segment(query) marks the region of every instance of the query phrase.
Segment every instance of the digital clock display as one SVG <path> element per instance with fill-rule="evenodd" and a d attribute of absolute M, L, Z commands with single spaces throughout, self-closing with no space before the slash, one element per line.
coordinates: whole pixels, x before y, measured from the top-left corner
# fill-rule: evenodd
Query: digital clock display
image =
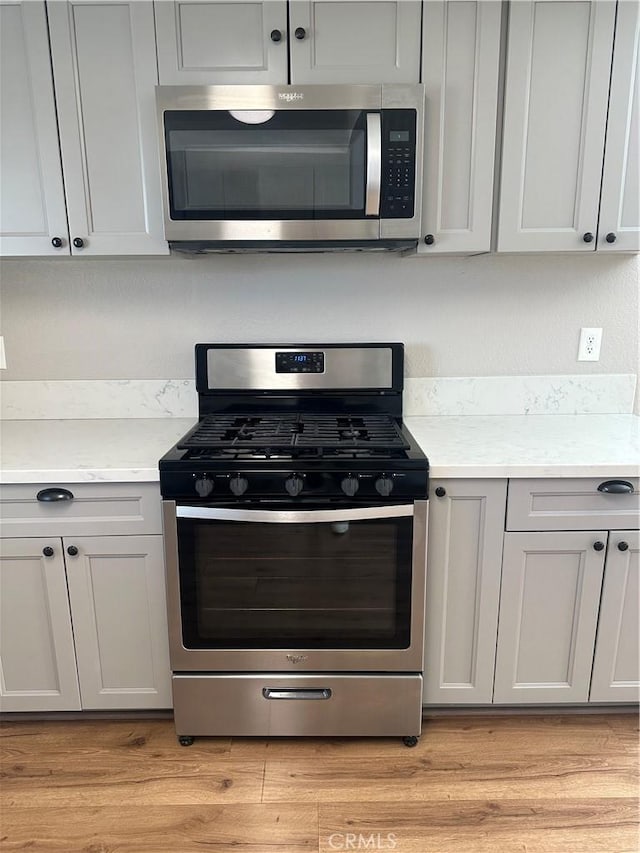
<path fill-rule="evenodd" d="M 300 352 L 276 352 L 275 356 L 276 364 L 276 373 L 324 373 L 324 352 L 298 351 Z"/>

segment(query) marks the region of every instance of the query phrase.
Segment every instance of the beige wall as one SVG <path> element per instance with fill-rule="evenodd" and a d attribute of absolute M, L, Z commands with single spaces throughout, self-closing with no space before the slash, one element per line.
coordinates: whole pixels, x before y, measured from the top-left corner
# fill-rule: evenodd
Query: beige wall
<path fill-rule="evenodd" d="M 188 258 L 105 260 L 6 260 L 0 268 L 2 291 L 1 331 L 5 338 L 8 368 L 2 379 L 189 378 L 193 376 L 193 343 L 200 341 L 283 341 L 402 340 L 408 347 L 408 375 L 446 376 L 554 373 L 638 373 L 638 258 L 626 256 L 483 256 L 468 258 L 405 259 L 387 255 L 265 255 Z M 580 326 L 604 327 L 601 362 L 587 363 L 576 361 Z"/>

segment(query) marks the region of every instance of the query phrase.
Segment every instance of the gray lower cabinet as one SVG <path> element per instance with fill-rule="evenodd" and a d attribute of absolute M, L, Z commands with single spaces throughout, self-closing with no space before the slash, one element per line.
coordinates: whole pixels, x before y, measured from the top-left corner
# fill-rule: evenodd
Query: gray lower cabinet
<path fill-rule="evenodd" d="M 91 709 L 147 709 L 171 707 L 171 695 L 160 500 L 157 484 L 80 483 L 61 486 L 11 485 L 2 488 L 0 503 L 0 711 L 49 711 Z"/>
<path fill-rule="evenodd" d="M 424 702 L 428 704 L 492 703 L 495 647 L 500 591 L 500 573 L 507 484 L 506 480 L 473 480 L 454 479 L 431 481 L 429 520 L 424 685 Z"/>
<path fill-rule="evenodd" d="M 65 556 L 82 704 L 83 709 L 108 709 L 166 708 L 171 706 L 165 593 L 162 575 L 163 559 L 162 536 L 114 536 L 65 539 Z"/>
<path fill-rule="evenodd" d="M 635 530 L 610 532 L 607 552 L 590 693 L 590 702 L 616 702 L 625 701 L 638 702 L 640 698 L 639 672 L 640 624 L 639 608 L 640 600 L 640 533 Z"/>
<path fill-rule="evenodd" d="M 545 532 L 505 533 L 493 703 L 527 703 L 587 702 L 588 698 L 604 565 L 604 546 L 607 540 L 607 531 Z"/>
<path fill-rule="evenodd" d="M 58 711 L 77 710 L 81 708 L 73 635 L 61 542 L 50 538 L 0 539 L 0 711 Z"/>

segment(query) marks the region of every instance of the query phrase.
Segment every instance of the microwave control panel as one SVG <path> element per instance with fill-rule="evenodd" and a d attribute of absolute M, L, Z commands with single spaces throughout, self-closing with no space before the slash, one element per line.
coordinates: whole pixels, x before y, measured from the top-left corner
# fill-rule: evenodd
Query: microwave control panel
<path fill-rule="evenodd" d="M 416 114 L 415 110 L 397 110 L 389 109 L 382 112 L 382 151 L 381 218 L 413 218 L 415 205 Z"/>

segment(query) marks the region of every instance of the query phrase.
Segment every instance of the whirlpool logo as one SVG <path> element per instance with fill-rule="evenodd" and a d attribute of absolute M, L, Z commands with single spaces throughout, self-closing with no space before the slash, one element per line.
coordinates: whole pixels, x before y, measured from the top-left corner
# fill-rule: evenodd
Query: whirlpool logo
<path fill-rule="evenodd" d="M 282 101 L 291 102 L 300 101 L 304 99 L 304 94 L 299 92 L 279 92 L 278 95 L 278 99 Z"/>
<path fill-rule="evenodd" d="M 302 663 L 308 660 L 308 655 L 301 654 L 295 655 L 297 654 L 287 654 L 286 656 L 287 660 L 294 664 Z"/>

